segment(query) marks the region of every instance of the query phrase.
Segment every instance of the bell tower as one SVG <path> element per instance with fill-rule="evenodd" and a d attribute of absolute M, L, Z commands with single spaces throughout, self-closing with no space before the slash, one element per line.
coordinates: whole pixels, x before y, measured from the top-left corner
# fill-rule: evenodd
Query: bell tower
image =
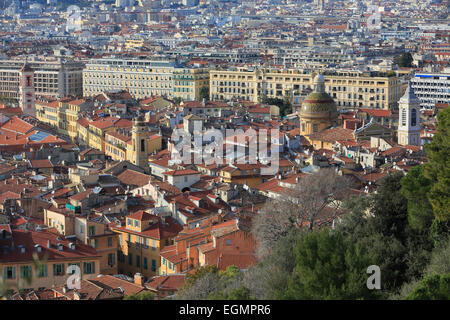
<path fill-rule="evenodd" d="M 32 116 L 36 116 L 35 99 L 34 76 L 34 70 L 25 62 L 24 66 L 20 69 L 20 73 L 19 75 L 20 79 L 19 90 L 19 105 L 22 110 L 23 114 L 31 115 Z"/>
<path fill-rule="evenodd" d="M 421 131 L 420 120 L 420 101 L 414 93 L 413 89 L 409 84 L 404 95 L 400 98 L 399 103 L 399 114 L 398 137 L 398 144 L 403 145 L 408 145 L 421 146 L 421 142 L 420 135 Z"/>
<path fill-rule="evenodd" d="M 148 165 L 149 147 L 148 145 L 149 133 L 147 125 L 146 125 L 144 116 L 139 115 L 133 120 L 132 133 L 132 143 L 131 158 L 131 162 L 136 165 L 147 171 L 148 171 Z"/>

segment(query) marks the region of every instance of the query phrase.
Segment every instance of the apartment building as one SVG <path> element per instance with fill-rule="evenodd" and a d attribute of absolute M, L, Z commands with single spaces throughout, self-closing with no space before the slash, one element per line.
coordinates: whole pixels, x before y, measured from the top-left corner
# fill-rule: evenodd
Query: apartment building
<path fill-rule="evenodd" d="M 58 111 L 59 101 L 55 100 L 50 102 L 44 101 L 37 101 L 35 102 L 36 112 L 36 118 L 40 121 L 49 124 L 57 129 L 58 125 Z"/>
<path fill-rule="evenodd" d="M 81 279 L 93 279 L 100 273 L 100 254 L 93 248 L 74 238 L 65 237 L 48 231 L 39 231 L 13 230 L 7 225 L 0 225 L 0 243 L 2 246 L 2 255 L 0 255 L 0 278 L 6 287 L 10 289 L 35 289 L 43 287 L 49 288 L 53 285 L 63 285 L 67 283 L 68 278 L 73 272 L 68 266 L 79 266 Z"/>
<path fill-rule="evenodd" d="M 84 64 L 80 62 L 71 61 L 56 59 L 43 58 L 41 59 L 27 60 L 27 64 L 34 72 L 34 84 L 35 94 L 37 98 L 44 96 L 48 96 L 56 98 L 61 98 L 65 96 L 80 96 L 82 93 L 82 75 Z M 24 65 L 26 59 L 19 59 L 15 60 L 0 60 L 0 96 L 12 99 L 19 99 L 20 70 Z"/>
<path fill-rule="evenodd" d="M 94 102 L 90 100 L 82 99 L 62 99 L 59 103 L 57 112 L 58 126 L 58 130 L 62 133 L 68 135 L 74 142 L 78 135 L 78 131 L 77 121 L 81 113 L 88 112 L 92 110 L 94 106 Z"/>
<path fill-rule="evenodd" d="M 160 265 L 160 250 L 169 245 L 173 244 L 174 239 L 183 228 L 170 217 L 163 218 L 141 211 L 139 211 L 127 216 L 125 225 L 120 227 L 114 227 L 111 229 L 119 235 L 119 250 L 118 255 L 119 269 L 119 273 L 124 274 L 133 275 L 138 272 L 147 278 L 159 274 Z"/>
<path fill-rule="evenodd" d="M 417 73 L 411 80 L 411 85 L 414 90 L 415 95 L 418 97 L 421 102 L 421 107 L 423 108 L 430 109 L 434 108 L 436 104 L 442 104 L 449 103 L 450 99 L 450 73 Z"/>
<path fill-rule="evenodd" d="M 173 98 L 177 97 L 188 101 L 200 100 L 200 91 L 202 87 L 209 87 L 209 72 L 208 68 L 196 68 L 180 67 L 174 69 L 173 74 Z"/>
<path fill-rule="evenodd" d="M 149 60 L 137 59 L 103 58 L 101 59 L 92 59 L 86 66 L 83 72 L 83 95 L 87 97 L 96 95 L 106 91 L 116 91 L 126 89 L 137 99 L 142 99 L 156 95 L 164 96 L 172 98 L 172 89 L 173 73 L 175 66 L 175 62 L 167 60 Z"/>
<path fill-rule="evenodd" d="M 308 70 L 294 69 L 265 69 L 242 67 L 223 70 L 210 70 L 210 97 L 214 100 L 229 100 L 235 98 L 257 102 L 265 96 L 271 98 L 282 98 L 302 91 L 313 86 L 313 80 L 317 73 Z M 338 109 L 355 109 L 361 107 L 379 109 L 391 109 L 397 106 L 398 101 L 402 94 L 402 84 L 397 76 L 389 76 L 385 73 L 375 72 L 345 71 L 322 72 L 325 79 L 325 88 L 335 101 Z"/>

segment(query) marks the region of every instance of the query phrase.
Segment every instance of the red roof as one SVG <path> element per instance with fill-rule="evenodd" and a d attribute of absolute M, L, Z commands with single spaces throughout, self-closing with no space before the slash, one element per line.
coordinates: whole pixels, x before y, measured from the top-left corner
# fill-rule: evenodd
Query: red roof
<path fill-rule="evenodd" d="M 61 235 L 56 234 L 46 231 L 41 231 L 37 232 L 33 231 L 17 230 L 12 230 L 12 237 L 14 240 L 14 249 L 0 255 L 0 262 L 28 262 L 33 261 L 33 253 L 37 254 L 40 260 L 44 259 L 44 256 L 47 256 L 48 261 L 63 260 L 68 259 L 72 260 L 77 259 L 100 257 L 100 256 L 94 248 L 83 243 L 75 239 L 68 240 Z M 0 239 L 0 246 L 2 247 L 7 246 L 11 248 L 11 239 Z M 40 253 L 37 253 L 35 247 L 37 245 L 41 246 L 42 250 Z M 69 243 L 75 243 L 75 249 L 73 250 L 69 248 Z M 56 247 L 57 243 L 63 245 L 63 250 L 61 251 Z M 18 246 L 23 246 L 25 249 L 25 253 L 21 253 Z M 49 240 L 51 244 L 51 248 L 46 247 Z"/>
<path fill-rule="evenodd" d="M 163 172 L 164 175 L 177 176 L 189 175 L 198 174 L 202 174 L 199 172 L 194 170 L 188 169 L 184 169 L 186 170 L 176 170 Z"/>
<path fill-rule="evenodd" d="M 360 108 L 359 110 L 360 112 L 364 112 L 371 116 L 378 117 L 390 117 L 392 113 L 391 112 L 390 110 L 372 109 L 368 109 Z"/>

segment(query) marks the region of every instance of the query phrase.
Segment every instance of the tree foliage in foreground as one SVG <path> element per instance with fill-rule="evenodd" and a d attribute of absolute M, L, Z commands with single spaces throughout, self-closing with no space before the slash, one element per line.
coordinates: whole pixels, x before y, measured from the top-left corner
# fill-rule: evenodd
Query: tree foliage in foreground
<path fill-rule="evenodd" d="M 123 299 L 126 300 L 153 300 L 155 299 L 155 295 L 153 292 L 149 291 L 143 291 L 138 293 L 129 295 L 124 297 Z"/>
<path fill-rule="evenodd" d="M 368 276 L 366 273 L 367 267 L 373 264 L 370 256 L 366 254 L 366 249 L 358 244 L 355 244 L 338 232 L 325 229 L 320 231 L 306 233 L 299 239 L 297 247 L 295 249 L 295 257 L 296 265 L 293 273 L 289 281 L 288 290 L 283 294 L 279 295 L 279 298 L 286 299 L 364 299 L 375 298 L 377 294 L 377 290 L 369 290 L 366 285 L 366 281 Z"/>
<path fill-rule="evenodd" d="M 347 203 L 347 207 L 350 212 L 344 216 L 342 224 L 337 227 L 354 242 L 358 243 L 367 248 L 367 252 L 373 260 L 381 269 L 381 279 L 382 291 L 388 294 L 399 291 L 405 283 L 422 276 L 423 271 L 429 260 L 433 244 L 429 236 L 429 230 L 415 230 L 408 223 L 408 202 L 401 192 L 401 181 L 403 176 L 401 172 L 387 175 L 383 178 L 376 194 L 372 194 L 362 198 L 353 199 Z"/>
<path fill-rule="evenodd" d="M 405 299 L 408 300 L 450 300 L 450 273 L 446 273 L 448 274 L 442 275 L 436 274 L 425 277 L 422 281 L 420 281 L 416 287 Z"/>
<path fill-rule="evenodd" d="M 450 108 L 446 108 L 438 114 L 437 131 L 433 138 L 432 142 L 425 147 L 426 149 L 428 161 L 425 166 L 424 175 L 434 183 L 428 193 L 428 199 L 432 206 L 435 218 L 438 222 L 444 225 L 448 228 L 448 223 L 450 219 L 450 134 Z"/>

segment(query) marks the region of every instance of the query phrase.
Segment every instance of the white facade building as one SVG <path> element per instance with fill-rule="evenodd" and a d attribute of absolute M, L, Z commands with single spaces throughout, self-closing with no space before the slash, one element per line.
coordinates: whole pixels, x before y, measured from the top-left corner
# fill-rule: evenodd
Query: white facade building
<path fill-rule="evenodd" d="M 450 102 L 450 73 L 444 73 L 440 74 L 436 73 L 419 73 L 414 76 L 411 80 L 411 84 L 415 94 L 421 101 L 421 107 L 428 109 L 434 108 L 436 104 L 444 104 Z"/>

